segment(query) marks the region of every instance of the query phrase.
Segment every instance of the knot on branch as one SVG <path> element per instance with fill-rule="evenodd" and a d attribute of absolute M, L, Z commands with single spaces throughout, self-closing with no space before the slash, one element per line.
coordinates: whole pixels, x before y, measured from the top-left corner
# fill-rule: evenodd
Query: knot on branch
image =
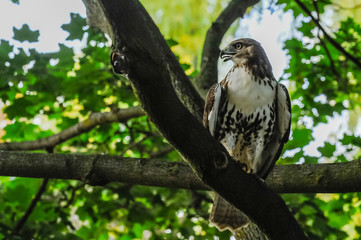
<path fill-rule="evenodd" d="M 227 154 L 222 153 L 222 155 L 217 155 L 214 159 L 214 167 L 217 169 L 223 169 L 227 167 L 228 165 L 228 159 L 226 155 Z"/>
<path fill-rule="evenodd" d="M 111 61 L 111 63 L 115 72 L 119 74 L 127 74 L 128 72 L 129 66 L 129 62 L 125 55 L 122 53 L 116 52 L 112 52 L 110 57 Z"/>

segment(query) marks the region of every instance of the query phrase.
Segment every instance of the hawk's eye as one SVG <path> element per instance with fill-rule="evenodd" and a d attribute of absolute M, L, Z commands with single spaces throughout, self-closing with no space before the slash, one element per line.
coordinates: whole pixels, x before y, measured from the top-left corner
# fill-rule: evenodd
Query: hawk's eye
<path fill-rule="evenodd" d="M 236 50 L 240 50 L 242 48 L 242 44 L 240 43 L 236 43 L 234 46 Z"/>

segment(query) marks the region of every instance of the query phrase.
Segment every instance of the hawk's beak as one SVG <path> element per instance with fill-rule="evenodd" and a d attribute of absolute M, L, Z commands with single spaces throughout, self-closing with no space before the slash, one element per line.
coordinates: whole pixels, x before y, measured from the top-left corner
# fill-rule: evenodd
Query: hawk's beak
<path fill-rule="evenodd" d="M 221 50 L 220 54 L 220 58 L 225 60 L 223 61 L 225 62 L 231 59 L 235 53 L 235 52 L 230 51 L 228 47 L 224 48 L 226 49 Z"/>

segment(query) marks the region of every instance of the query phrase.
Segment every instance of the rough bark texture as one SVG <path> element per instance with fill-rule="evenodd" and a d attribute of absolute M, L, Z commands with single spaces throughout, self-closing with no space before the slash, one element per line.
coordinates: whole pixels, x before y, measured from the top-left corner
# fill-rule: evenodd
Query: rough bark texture
<path fill-rule="evenodd" d="M 165 92 L 161 90 L 166 86 L 159 87 L 157 94 L 163 94 L 170 95 L 175 94 L 200 123 L 202 121 L 204 101 L 199 95 L 168 46 L 159 30 L 147 12 L 139 2 L 136 3 L 143 9 L 132 8 L 125 7 L 135 4 L 133 1 L 120 1 L 123 3 L 118 3 L 110 2 L 105 5 L 109 6 L 113 4 L 116 9 L 105 13 L 112 28 L 113 46 L 115 50 L 126 54 L 131 65 L 132 70 L 129 74 L 130 79 L 134 77 L 134 73 L 141 75 L 146 84 L 150 84 L 156 87 L 163 82 L 156 79 L 160 77 L 163 79 L 167 78 L 166 84 L 168 89 L 175 89 L 175 91 Z M 143 92 L 138 90 L 138 82 L 132 81 L 135 88 L 136 93 L 143 94 Z M 164 97 L 170 100 L 174 98 L 174 96 L 170 97 Z M 143 106 L 148 102 L 142 102 Z"/>
<path fill-rule="evenodd" d="M 195 83 L 197 89 L 203 97 L 205 96 L 208 90 L 213 84 L 217 82 L 218 74 L 218 67 L 217 67 L 219 52 L 220 52 L 219 47 L 224 35 L 229 28 L 232 23 L 238 18 L 243 16 L 247 9 L 252 6 L 259 2 L 259 0 L 232 0 L 228 5 L 222 12 L 209 29 L 207 33 L 205 41 L 203 47 L 201 67 L 200 73 L 197 77 Z"/>
<path fill-rule="evenodd" d="M 306 239 L 304 234 L 281 198 L 257 179 L 243 172 L 241 166 L 231 159 L 224 147 L 214 139 L 200 123 L 200 117 L 195 118 L 184 106 L 179 100 L 172 86 L 175 78 L 179 79 L 182 86 L 188 79 L 179 76 L 184 76 L 183 72 L 156 26 L 141 4 L 135 0 L 122 1 L 110 0 L 102 0 L 101 4 L 113 30 L 117 49 L 123 53 L 128 64 L 127 74 L 133 85 L 140 101 L 147 114 L 163 135 L 178 151 L 196 172 L 203 182 L 229 202 L 244 212 L 273 239 Z"/>
<path fill-rule="evenodd" d="M 87 22 L 88 25 L 92 28 L 97 29 L 107 34 L 112 38 L 113 38 L 111 28 L 101 8 L 100 4 L 98 0 L 82 0 L 86 8 Z"/>
<path fill-rule="evenodd" d="M 81 134 L 89 131 L 98 125 L 102 124 L 118 122 L 124 122 L 132 118 L 138 117 L 144 115 L 144 113 L 140 107 L 133 107 L 126 109 L 116 109 L 110 112 L 106 112 L 102 113 L 99 112 L 91 114 L 88 119 L 60 132 L 60 133 L 44 138 L 38 139 L 33 141 L 15 142 L 10 142 L 0 143 L 0 150 L 34 150 L 45 149 L 53 147 L 72 138 Z"/>
<path fill-rule="evenodd" d="M 8 176 L 23 177 L 79 180 L 91 184 L 104 184 L 115 181 L 130 184 L 134 184 L 172 188 L 178 188 L 196 190 L 211 190 L 197 176 L 192 170 L 186 162 L 169 162 L 159 159 L 129 158 L 105 155 L 48 154 L 42 153 L 32 153 L 0 151 L 0 176 Z M 334 193 L 361 192 L 361 160 L 355 160 L 350 162 L 341 163 L 306 165 L 277 165 L 267 179 L 266 184 L 274 191 L 280 193 Z"/>

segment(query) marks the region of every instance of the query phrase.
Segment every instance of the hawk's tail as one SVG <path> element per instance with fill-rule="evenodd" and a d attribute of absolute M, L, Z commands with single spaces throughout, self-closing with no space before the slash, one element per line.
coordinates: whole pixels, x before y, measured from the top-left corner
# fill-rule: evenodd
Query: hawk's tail
<path fill-rule="evenodd" d="M 257 239 L 262 240 L 266 240 L 268 239 L 264 233 L 259 229 L 257 225 L 250 221 L 248 217 L 242 212 L 217 195 L 215 193 L 215 197 L 209 220 L 221 231 L 223 231 L 227 229 L 231 231 L 235 234 L 236 238 L 242 240 L 252 240 Z"/>
<path fill-rule="evenodd" d="M 221 198 L 218 194 L 215 194 L 215 196 L 214 201 L 209 220 L 221 231 L 228 229 L 233 232 L 245 225 L 249 222 L 248 217 L 238 209 L 231 205 L 225 200 Z"/>

